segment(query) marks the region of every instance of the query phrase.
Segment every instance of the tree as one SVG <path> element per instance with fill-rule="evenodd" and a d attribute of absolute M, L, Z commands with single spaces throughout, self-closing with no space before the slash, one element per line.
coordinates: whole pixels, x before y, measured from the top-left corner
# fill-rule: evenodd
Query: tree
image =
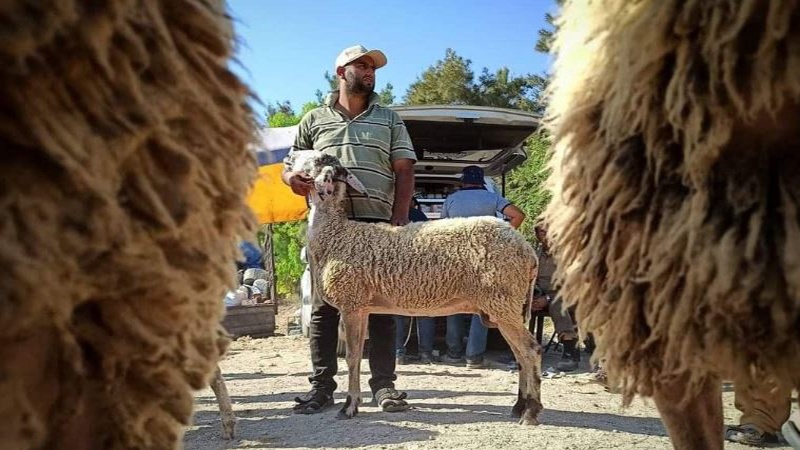
<path fill-rule="evenodd" d="M 304 268 L 304 264 L 300 258 L 300 251 L 304 244 L 306 220 L 276 224 L 272 225 L 273 245 L 273 250 L 275 265 L 275 274 L 276 292 L 284 298 L 296 293 Z M 265 225 L 261 231 L 266 232 Z"/>
<path fill-rule="evenodd" d="M 476 104 L 498 107 L 518 109 L 540 114 L 544 113 L 543 90 L 545 85 L 541 76 L 530 74 L 511 78 L 509 68 L 503 67 L 492 74 L 485 67 L 475 87 L 475 94 Z"/>
<path fill-rule="evenodd" d="M 419 76 L 415 82 L 410 85 L 403 101 L 409 105 L 436 104 L 475 104 L 475 97 L 474 73 L 470 67 L 471 61 L 458 56 L 453 49 L 447 48 L 444 59 L 438 61 Z"/>
<path fill-rule="evenodd" d="M 282 102 L 277 102 L 274 104 L 267 104 L 266 111 L 268 116 L 272 116 L 276 114 L 281 113 L 289 115 L 293 115 L 294 111 L 291 105 L 290 101 L 286 100 Z"/>
<path fill-rule="evenodd" d="M 380 99 L 379 103 L 384 106 L 389 106 L 393 104 L 395 97 L 393 93 L 393 86 L 391 83 L 387 83 L 381 90 L 377 92 Z M 323 76 L 329 87 L 329 92 L 333 92 L 338 91 L 339 82 L 337 78 L 328 72 L 326 71 Z M 327 94 L 318 88 L 315 92 L 316 104 L 322 105 Z"/>
<path fill-rule="evenodd" d="M 474 73 L 471 68 L 471 61 L 460 56 L 452 49 L 447 49 L 444 59 L 438 61 L 422 73 L 409 87 L 405 97 L 405 103 L 410 105 L 431 104 L 443 104 L 452 105 L 465 104 L 511 108 L 540 113 L 543 112 L 543 76 L 529 74 L 513 77 L 507 67 L 502 67 L 493 73 L 484 67 L 476 82 Z"/>
<path fill-rule="evenodd" d="M 391 83 L 387 83 L 385 87 L 380 91 L 378 93 L 380 99 L 379 103 L 384 106 L 389 106 L 393 104 L 395 97 L 393 93 L 393 86 Z"/>
<path fill-rule="evenodd" d="M 506 197 L 526 213 L 527 218 L 523 223 L 520 230 L 526 238 L 533 242 L 535 238 L 533 227 L 536 221 L 550 200 L 550 193 L 544 186 L 549 173 L 548 165 L 550 157 L 550 141 L 544 133 L 537 133 L 525 142 L 528 158 L 524 163 L 510 172 L 506 178 Z"/>
<path fill-rule="evenodd" d="M 545 19 L 550 28 L 539 29 L 538 33 L 539 37 L 534 47 L 537 52 L 544 53 L 550 53 L 552 49 L 552 45 L 557 27 L 554 16 L 548 13 L 545 14 Z M 556 0 L 556 4 L 558 8 L 562 8 L 564 0 Z"/>

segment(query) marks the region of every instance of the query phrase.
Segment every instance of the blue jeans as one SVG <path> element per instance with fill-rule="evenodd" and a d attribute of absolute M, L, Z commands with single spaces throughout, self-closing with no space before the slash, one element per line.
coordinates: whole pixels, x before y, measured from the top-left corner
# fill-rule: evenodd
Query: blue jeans
<path fill-rule="evenodd" d="M 427 317 L 415 317 L 415 321 L 417 330 L 419 353 L 431 353 L 434 345 L 435 327 L 435 322 L 433 318 Z M 408 327 L 409 317 L 405 316 L 395 315 L 394 317 L 396 332 L 396 356 L 406 355 L 405 342 L 408 336 Z"/>
<path fill-rule="evenodd" d="M 472 315 L 469 330 L 465 355 L 467 359 L 478 359 L 485 353 L 487 344 L 488 334 L 488 330 L 482 323 L 478 315 Z M 471 316 L 467 314 L 457 314 L 447 317 L 446 343 L 448 348 L 448 354 L 452 357 L 457 357 L 461 356 L 463 349 L 462 341 L 465 334 L 465 321 Z"/>

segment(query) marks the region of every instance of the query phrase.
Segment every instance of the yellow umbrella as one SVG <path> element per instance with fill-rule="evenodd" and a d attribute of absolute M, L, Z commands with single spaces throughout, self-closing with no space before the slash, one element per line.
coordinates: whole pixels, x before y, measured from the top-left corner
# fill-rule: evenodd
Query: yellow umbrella
<path fill-rule="evenodd" d="M 260 131 L 259 142 L 256 152 L 259 164 L 259 176 L 248 198 L 248 203 L 261 224 L 268 224 L 299 220 L 306 216 L 308 208 L 305 198 L 294 194 L 281 180 L 282 165 L 283 158 L 288 154 L 297 133 L 297 125 L 292 127 L 266 128 Z"/>

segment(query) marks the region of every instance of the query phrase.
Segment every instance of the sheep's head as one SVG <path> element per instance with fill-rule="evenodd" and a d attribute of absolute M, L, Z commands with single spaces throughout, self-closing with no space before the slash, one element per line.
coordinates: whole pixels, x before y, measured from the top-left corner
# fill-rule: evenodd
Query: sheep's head
<path fill-rule="evenodd" d="M 312 202 L 322 201 L 323 199 L 332 197 L 336 201 L 342 200 L 346 189 L 345 184 L 349 185 L 359 193 L 368 193 L 363 185 L 348 169 L 341 165 L 340 161 L 334 156 L 317 151 L 311 150 L 309 151 L 296 151 L 286 158 L 285 164 L 293 170 L 302 172 L 314 180 L 314 191 L 311 196 Z"/>

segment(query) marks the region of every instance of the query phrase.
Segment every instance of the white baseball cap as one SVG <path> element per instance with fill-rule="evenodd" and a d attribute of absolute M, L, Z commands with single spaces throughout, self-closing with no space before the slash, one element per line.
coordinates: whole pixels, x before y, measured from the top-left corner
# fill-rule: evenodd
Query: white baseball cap
<path fill-rule="evenodd" d="M 382 51 L 375 49 L 370 51 L 361 45 L 356 45 L 344 49 L 336 58 L 334 71 L 337 67 L 342 67 L 364 56 L 370 56 L 375 65 L 375 69 L 379 69 L 387 64 L 387 59 L 385 55 Z"/>

